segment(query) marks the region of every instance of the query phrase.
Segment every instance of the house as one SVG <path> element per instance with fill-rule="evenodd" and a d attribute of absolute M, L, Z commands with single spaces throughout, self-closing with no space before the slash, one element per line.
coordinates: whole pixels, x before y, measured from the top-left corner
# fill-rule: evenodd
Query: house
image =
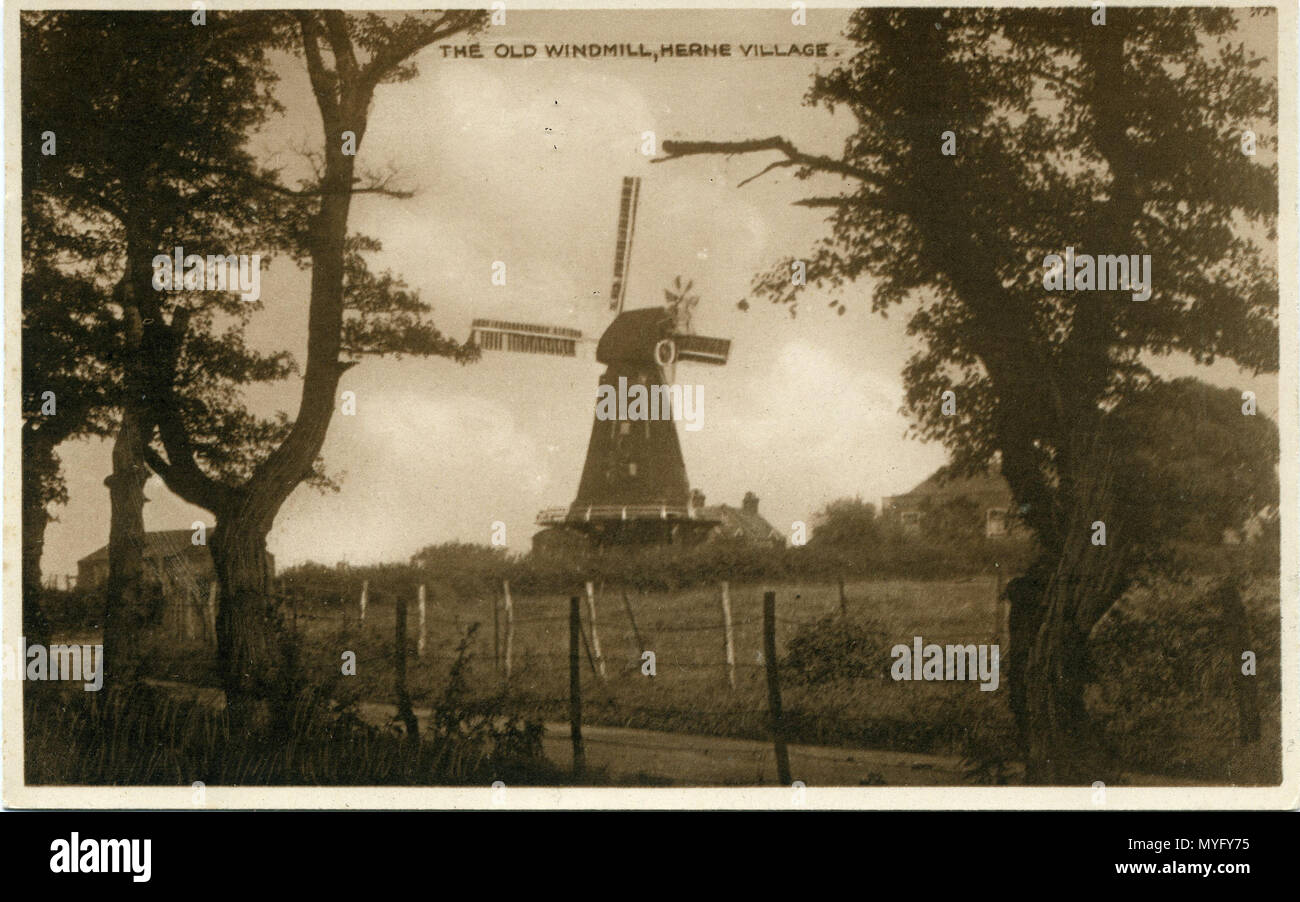
<path fill-rule="evenodd" d="M 147 577 L 160 584 L 167 590 L 177 587 L 187 590 L 205 589 L 213 576 L 214 568 L 209 548 L 204 544 L 194 544 L 192 529 L 147 532 L 145 538 L 144 562 Z M 83 588 L 98 588 L 107 581 L 109 569 L 108 545 L 77 561 L 77 586 Z M 269 572 L 274 575 L 274 558 L 268 551 L 267 555 Z"/>
<path fill-rule="evenodd" d="M 785 545 L 785 537 L 758 513 L 759 499 L 753 492 L 746 492 L 739 509 L 725 504 L 710 506 L 705 505 L 705 496 L 697 489 L 692 492 L 692 507 L 707 519 L 718 519 L 718 523 L 707 535 L 704 541 L 737 540 L 754 545 L 764 545 L 778 548 Z"/>
<path fill-rule="evenodd" d="M 1017 529 L 1012 514 L 1016 506 L 1010 488 L 1001 475 L 989 472 L 973 477 L 941 478 L 938 470 L 908 493 L 882 498 L 881 511 L 883 517 L 895 518 L 907 532 L 920 533 L 925 513 L 942 508 L 957 509 L 964 505 L 979 519 L 976 525 L 982 529 L 984 536 L 992 538 L 1002 537 Z"/>

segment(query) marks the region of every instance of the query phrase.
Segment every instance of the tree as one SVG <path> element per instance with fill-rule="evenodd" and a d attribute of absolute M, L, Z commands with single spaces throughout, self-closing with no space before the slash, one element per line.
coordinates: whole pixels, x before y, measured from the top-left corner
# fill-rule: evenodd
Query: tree
<path fill-rule="evenodd" d="M 874 506 L 858 497 L 850 498 L 846 497 L 829 502 L 814 516 L 814 525 L 810 542 L 811 546 L 858 550 L 878 541 L 880 533 Z"/>
<path fill-rule="evenodd" d="M 243 343 L 243 327 L 254 305 L 229 292 L 182 291 L 163 296 L 153 283 L 153 256 L 187 244 L 189 252 L 259 244 L 269 204 L 265 194 L 231 191 L 193 178 L 196 164 L 247 172 L 252 163 L 240 139 L 274 107 L 267 89 L 272 81 L 256 17 L 235 23 L 223 18 L 197 28 L 188 14 L 50 12 L 23 16 L 24 243 L 25 389 L 38 390 L 60 375 L 71 380 L 60 399 L 60 432 L 46 432 L 26 447 L 25 472 L 51 474 L 49 448 L 72 435 L 116 433 L 109 487 L 112 511 L 109 540 L 110 568 L 105 601 L 106 672 L 117 682 L 128 674 L 124 650 L 144 615 L 144 449 L 154 428 L 144 369 L 149 360 L 167 356 L 176 371 L 176 400 L 198 423 L 196 447 L 213 468 L 238 471 L 250 450 L 285 430 L 283 420 L 258 421 L 243 408 L 234 385 L 283 378 L 293 369 L 287 355 L 254 353 Z M 38 572 L 42 511 L 59 496 L 32 485 L 28 569 Z M 152 326 L 165 316 L 171 324 L 165 335 Z"/>
<path fill-rule="evenodd" d="M 1280 491 L 1276 467 L 1279 455 L 1279 436 L 1276 424 L 1263 414 L 1243 415 L 1241 393 L 1188 377 L 1155 382 L 1141 392 L 1125 398 L 1110 416 L 1117 422 L 1118 439 L 1130 450 L 1125 459 L 1130 483 L 1143 497 L 1141 528 L 1169 540 L 1218 545 L 1228 530 L 1241 530 L 1250 519 L 1277 508 Z"/>
<path fill-rule="evenodd" d="M 665 141 L 666 160 L 697 154 L 774 152 L 779 156 L 762 171 L 793 169 L 796 178 L 838 176 L 845 188 L 798 201 L 829 212 L 829 229 L 807 260 L 807 284 L 839 292 L 862 276 L 874 278 L 873 311 L 910 301 L 909 332 L 924 344 L 905 366 L 906 405 L 920 437 L 944 442 L 957 472 L 977 473 L 1000 453 L 1001 470 L 1043 552 L 1012 589 L 1012 646 L 1033 647 L 1009 681 L 1026 692 L 1020 720 L 1031 782 L 1092 781 L 1096 764 L 1082 700 L 1084 646 L 1090 629 L 1124 591 L 1138 563 L 1171 535 L 1142 530 L 1143 495 L 1122 492 L 1131 463 L 1121 431 L 1104 422 L 1107 411 L 1150 386 L 1150 356 L 1180 352 L 1202 363 L 1225 356 L 1258 373 L 1278 366 L 1276 271 L 1266 245 L 1276 237 L 1277 169 L 1242 151 L 1242 130 L 1259 130 L 1259 147 L 1276 147 L 1276 84 L 1255 72 L 1262 62 L 1233 42 L 1238 13 L 1224 9 L 1109 9 L 1104 26 L 1090 24 L 1091 10 L 860 10 L 851 17 L 848 36 L 859 48 L 850 59 L 815 79 L 806 102 L 850 111 L 858 125 L 838 157 L 804 152 L 783 136 L 743 141 Z M 1133 290 L 1047 290 L 1048 254 L 1150 254 L 1155 274 L 1150 299 L 1135 302 Z M 793 307 L 805 286 L 791 279 L 789 259 L 756 280 L 758 294 Z M 939 398 L 947 389 L 957 393 L 957 414 L 944 416 Z M 1106 545 L 1092 544 L 1091 524 L 1106 524 Z"/>
<path fill-rule="evenodd" d="M 24 233 L 22 293 L 22 618 L 24 634 L 32 643 L 48 644 L 48 624 L 39 606 L 42 588 L 41 568 L 45 531 L 52 518 L 50 505 L 66 502 L 67 493 L 56 448 L 66 440 L 77 437 L 108 434 L 112 427 L 112 412 L 120 402 L 115 389 L 117 383 L 115 368 L 110 365 L 116 332 L 106 313 L 103 295 L 90 280 L 65 274 L 47 263 L 51 245 L 42 239 L 49 236 L 32 217 Z"/>
<path fill-rule="evenodd" d="M 148 461 L 175 493 L 215 514 L 216 526 L 210 541 L 220 592 L 217 632 L 221 671 L 229 710 L 236 723 L 250 726 L 259 700 L 283 695 L 289 680 L 275 663 L 279 613 L 267 590 L 266 537 L 283 502 L 313 471 L 337 402 L 340 377 L 365 354 L 439 355 L 467 361 L 473 352 L 441 334 L 425 317 L 430 308 L 396 276 L 370 274 L 361 254 L 379 248 L 374 240 L 348 234 L 348 219 L 354 195 L 365 192 L 402 196 L 382 180 L 361 178 L 356 163 L 378 85 L 412 79 L 417 71 L 409 58 L 428 45 L 485 24 L 486 12 L 467 10 L 393 16 L 377 14 L 346 15 L 338 11 L 301 11 L 275 21 L 273 33 L 281 46 L 294 49 L 305 62 L 323 128 L 318 177 L 311 184 L 289 189 L 272 172 L 255 178 L 217 166 L 195 165 L 195 177 L 230 191 L 256 185 L 303 201 L 283 223 L 287 239 L 311 270 L 307 353 L 297 414 L 282 440 L 240 479 L 222 478 L 201 467 L 190 423 L 174 392 L 175 370 L 165 353 L 150 353 L 146 374 L 151 414 L 158 424 L 158 446 L 145 448 Z M 147 309 L 151 348 L 166 348 L 172 324 Z"/>

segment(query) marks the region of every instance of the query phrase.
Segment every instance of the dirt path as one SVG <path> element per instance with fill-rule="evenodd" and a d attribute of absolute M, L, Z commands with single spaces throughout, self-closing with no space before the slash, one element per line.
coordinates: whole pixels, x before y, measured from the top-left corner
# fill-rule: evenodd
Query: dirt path
<path fill-rule="evenodd" d="M 587 767 L 616 784 L 669 785 L 687 786 L 776 785 L 777 779 L 774 750 L 770 742 L 715 736 L 585 724 L 583 734 Z M 959 758 L 898 752 L 801 745 L 790 745 L 789 749 L 792 777 L 810 786 L 909 785 L 965 785 Z M 542 744 L 547 758 L 564 768 L 572 767 L 572 745 L 568 723 L 547 722 Z M 396 710 L 391 704 L 361 703 L 357 708 L 366 720 L 376 724 L 390 722 Z M 429 710 L 417 708 L 414 713 L 423 721 L 429 716 Z"/>
<path fill-rule="evenodd" d="M 774 747 L 766 741 L 587 724 L 582 728 L 587 766 L 613 785 L 732 786 L 777 785 Z M 789 745 L 792 778 L 810 787 L 877 785 L 904 786 L 968 786 L 958 757 L 903 752 L 805 745 Z M 542 749 L 551 761 L 565 768 L 572 767 L 572 747 L 568 723 L 546 722 Z M 162 681 L 149 681 L 177 692 L 193 695 L 218 708 L 225 702 L 220 690 Z M 397 709 L 392 704 L 362 701 L 357 712 L 368 722 L 380 725 L 391 723 Z M 1149 786 L 1188 785 L 1194 782 L 1150 775 L 1129 774 L 1130 783 Z M 423 723 L 431 715 L 429 708 L 414 709 Z"/>
<path fill-rule="evenodd" d="M 587 767 L 602 769 L 611 781 L 684 786 L 777 785 L 775 757 L 771 743 L 742 739 L 602 726 L 583 726 L 583 737 Z M 790 745 L 789 754 L 792 778 L 810 786 L 907 785 L 941 785 L 966 784 L 958 758 L 895 752 L 800 745 Z M 563 766 L 572 766 L 572 746 L 567 723 L 547 723 L 543 746 L 549 759 Z"/>

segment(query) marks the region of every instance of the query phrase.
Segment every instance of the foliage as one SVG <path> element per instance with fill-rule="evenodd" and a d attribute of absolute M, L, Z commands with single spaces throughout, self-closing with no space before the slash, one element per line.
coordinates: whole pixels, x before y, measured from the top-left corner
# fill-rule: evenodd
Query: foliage
<path fill-rule="evenodd" d="M 849 620 L 833 616 L 827 616 L 813 623 L 800 627 L 787 643 L 785 656 L 780 662 L 782 677 L 796 683 L 816 685 L 843 679 L 883 679 L 887 677 L 891 661 L 889 650 L 894 644 L 883 625 L 875 621 Z"/>
<path fill-rule="evenodd" d="M 878 539 L 880 534 L 874 505 L 863 501 L 860 497 L 849 498 L 845 497 L 830 502 L 814 515 L 814 525 L 809 545 L 842 548 L 863 547 Z"/>
<path fill-rule="evenodd" d="M 829 211 L 827 233 L 807 258 L 807 285 L 789 277 L 793 260 L 783 260 L 755 282 L 759 294 L 792 309 L 808 286 L 843 294 L 860 278 L 871 278 L 873 311 L 910 302 L 908 329 L 923 345 L 904 370 L 906 405 L 920 437 L 944 442 L 958 471 L 979 472 L 998 454 L 1019 506 L 1046 549 L 1057 554 L 1070 530 L 1077 485 L 1095 449 L 1079 438 L 1094 433 L 1101 412 L 1150 383 L 1149 356 L 1181 352 L 1203 363 L 1225 356 L 1256 372 L 1277 369 L 1277 282 L 1270 249 L 1277 210 L 1276 163 L 1240 152 L 1240 123 L 1261 124 L 1260 146 L 1276 147 L 1276 85 L 1235 39 L 1237 10 L 1110 10 L 1106 27 L 1088 27 L 1081 10 L 865 9 L 853 13 L 848 32 L 857 52 L 834 69 L 815 78 L 806 102 L 852 113 L 858 126 L 837 158 L 804 153 L 785 139 L 664 142 L 667 158 L 704 153 L 780 153 L 768 169 L 791 168 L 799 179 L 836 175 L 845 189 L 802 202 Z M 1128 291 L 1050 292 L 1043 289 L 1043 261 L 1068 247 L 1082 253 L 1149 253 L 1158 266 L 1152 298 L 1134 303 Z M 951 388 L 959 401 L 949 416 L 936 399 Z M 1134 530 L 1135 543 L 1167 541 L 1165 534 Z M 956 135 L 956 155 L 941 153 L 942 134 Z"/>
<path fill-rule="evenodd" d="M 49 684 L 38 686 L 25 713 L 26 780 L 33 785 L 159 785 L 188 786 L 197 781 L 210 785 L 486 785 L 495 780 L 543 785 L 563 783 L 567 776 L 545 761 L 541 748 L 541 724 L 508 713 L 504 702 L 472 704 L 451 688 L 435 709 L 417 752 L 394 727 L 367 722 L 359 715 L 355 699 L 339 698 L 322 684 L 304 688 L 291 703 L 282 724 L 244 737 L 234 730 L 224 710 L 206 695 L 138 686 L 127 692 L 86 693 Z"/>
<path fill-rule="evenodd" d="M 665 141 L 667 159 L 694 154 L 778 152 L 765 171 L 792 168 L 797 179 L 837 176 L 830 193 L 804 198 L 803 205 L 828 210 L 828 229 L 803 261 L 786 259 L 756 279 L 755 292 L 791 309 L 808 286 L 828 291 L 841 313 L 851 285 L 870 278 L 872 311 L 909 304 L 908 331 L 921 345 L 904 367 L 905 406 L 919 437 L 944 443 L 956 472 L 974 475 L 999 460 L 1021 515 L 1042 548 L 1012 642 L 1035 647 L 1012 664 L 1021 693 L 1011 698 L 1035 783 L 1085 777 L 1091 735 L 1078 727 L 1083 708 L 1075 665 L 1085 634 L 1125 590 L 1141 563 L 1160 555 L 1185 525 L 1156 516 L 1137 490 L 1132 444 L 1106 415 L 1152 385 L 1152 356 L 1178 354 L 1202 364 L 1225 357 L 1254 372 L 1276 371 L 1279 357 L 1276 253 L 1277 165 L 1272 155 L 1242 153 L 1242 130 L 1259 128 L 1259 147 L 1276 151 L 1277 86 L 1261 59 L 1247 52 L 1236 29 L 1244 17 L 1274 16 L 1270 10 L 1110 8 L 1105 26 L 1091 26 L 1083 9 L 927 9 L 859 9 L 846 32 L 856 51 L 831 71 L 817 74 L 805 102 L 851 113 L 857 125 L 837 157 L 807 153 L 782 136 L 736 141 Z M 1050 258 L 1076 255 L 1147 255 L 1150 295 L 1142 298 L 1122 277 L 1098 290 L 1055 290 L 1046 278 Z M 1090 553 L 1084 526 L 1101 519 L 1110 529 L 1104 557 Z M 955 412 L 937 402 L 949 390 L 956 395 Z M 789 277 L 802 263 L 807 282 Z"/>
<path fill-rule="evenodd" d="M 1219 542 L 1227 530 L 1241 530 L 1253 516 L 1276 509 L 1280 497 L 1276 466 L 1280 449 L 1276 424 L 1263 414 L 1243 415 L 1241 393 L 1214 387 L 1195 379 L 1186 378 L 1156 382 L 1124 401 L 1110 414 L 1118 439 L 1130 449 L 1124 482 L 1140 495 L 1144 522 L 1135 526 L 1175 540 L 1212 544 Z"/>

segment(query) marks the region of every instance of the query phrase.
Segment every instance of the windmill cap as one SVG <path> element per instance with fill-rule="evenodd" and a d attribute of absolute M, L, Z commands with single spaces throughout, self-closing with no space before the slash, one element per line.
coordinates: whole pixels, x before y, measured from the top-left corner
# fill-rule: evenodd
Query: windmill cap
<path fill-rule="evenodd" d="M 596 357 L 598 361 L 607 365 L 614 363 L 655 365 L 656 361 L 654 355 L 656 343 L 672 335 L 674 322 L 671 314 L 663 308 L 651 307 L 626 311 L 617 316 L 600 338 L 597 346 Z"/>

